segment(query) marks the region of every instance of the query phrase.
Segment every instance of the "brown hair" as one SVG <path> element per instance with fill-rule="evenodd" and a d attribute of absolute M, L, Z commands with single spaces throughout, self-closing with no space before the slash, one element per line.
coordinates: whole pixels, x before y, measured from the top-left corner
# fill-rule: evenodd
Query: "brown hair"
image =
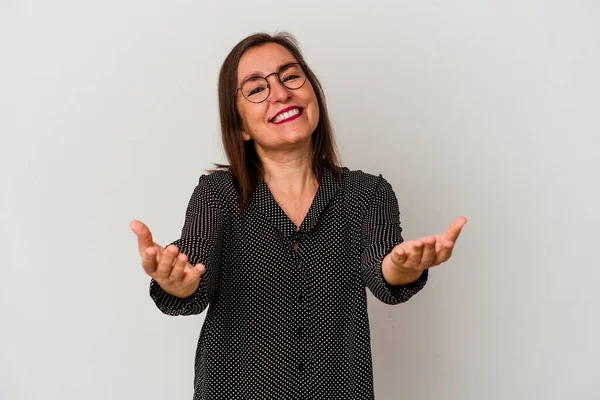
<path fill-rule="evenodd" d="M 238 64 L 243 54 L 249 49 L 269 43 L 276 43 L 286 48 L 296 59 L 300 63 L 306 66 L 307 78 L 312 85 L 318 102 L 320 114 L 318 124 L 312 136 L 313 155 L 312 159 L 313 171 L 319 182 L 326 168 L 331 169 L 335 178 L 340 179 L 341 174 L 332 126 L 328 114 L 323 90 L 319 81 L 305 61 L 300 51 L 298 43 L 291 34 L 284 32 L 273 36 L 265 33 L 258 33 L 247 37 L 241 41 L 234 47 L 226 58 L 220 70 L 218 85 L 219 106 L 222 141 L 229 165 L 216 164 L 217 169 L 225 169 L 231 172 L 238 190 L 240 211 L 244 209 L 261 177 L 262 167 L 260 160 L 255 150 L 253 141 L 243 141 L 241 119 L 237 110 L 235 100 L 237 81 Z"/>

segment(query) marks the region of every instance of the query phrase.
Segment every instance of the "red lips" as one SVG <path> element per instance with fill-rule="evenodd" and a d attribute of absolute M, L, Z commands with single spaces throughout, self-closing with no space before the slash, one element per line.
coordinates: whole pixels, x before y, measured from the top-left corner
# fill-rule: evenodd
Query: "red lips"
<path fill-rule="evenodd" d="M 290 106 L 288 107 L 283 109 L 279 111 L 276 115 L 272 117 L 270 121 L 276 124 L 280 124 L 282 123 L 291 121 L 301 116 L 303 111 L 304 110 L 300 107 L 296 106 Z M 284 113 L 295 109 L 299 109 L 299 113 L 285 120 L 278 122 L 273 122 L 274 119 L 278 116 Z"/>

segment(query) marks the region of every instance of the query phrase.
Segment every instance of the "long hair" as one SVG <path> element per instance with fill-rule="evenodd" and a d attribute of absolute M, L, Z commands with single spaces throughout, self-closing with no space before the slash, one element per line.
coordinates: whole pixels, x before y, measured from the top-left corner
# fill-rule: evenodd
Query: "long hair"
<path fill-rule="evenodd" d="M 320 114 L 318 124 L 312 135 L 312 145 L 313 149 L 312 164 L 313 171 L 320 184 L 324 172 L 328 167 L 333 173 L 335 179 L 340 179 L 341 171 L 333 131 L 327 110 L 324 93 L 320 82 L 305 61 L 300 51 L 298 42 L 291 34 L 283 32 L 272 36 L 265 33 L 258 33 L 247 37 L 238 43 L 227 56 L 220 70 L 218 85 L 219 109 L 222 141 L 229 165 L 216 164 L 217 169 L 230 171 L 233 175 L 235 184 L 238 190 L 240 211 L 245 208 L 262 176 L 262 166 L 252 140 L 244 141 L 241 134 L 242 130 L 241 118 L 236 107 L 235 97 L 237 82 L 238 64 L 243 54 L 249 49 L 269 43 L 276 43 L 286 48 L 296 59 L 300 63 L 306 66 L 307 78 L 312 85 L 317 98 Z"/>

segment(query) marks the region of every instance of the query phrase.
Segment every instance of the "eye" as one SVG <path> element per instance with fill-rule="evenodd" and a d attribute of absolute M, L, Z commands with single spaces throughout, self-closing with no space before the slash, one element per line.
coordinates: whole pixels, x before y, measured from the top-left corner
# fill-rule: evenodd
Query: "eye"
<path fill-rule="evenodd" d="M 247 97 L 259 95 L 263 92 L 268 89 L 268 83 L 264 80 L 255 79 L 257 80 L 252 80 L 245 83 L 242 88 L 243 93 Z"/>
<path fill-rule="evenodd" d="M 283 82 L 291 81 L 292 80 L 301 78 L 297 75 L 291 74 L 284 77 Z"/>
<path fill-rule="evenodd" d="M 253 89 L 247 94 L 250 96 L 257 94 L 261 92 L 266 89 L 263 87 L 258 87 Z"/>

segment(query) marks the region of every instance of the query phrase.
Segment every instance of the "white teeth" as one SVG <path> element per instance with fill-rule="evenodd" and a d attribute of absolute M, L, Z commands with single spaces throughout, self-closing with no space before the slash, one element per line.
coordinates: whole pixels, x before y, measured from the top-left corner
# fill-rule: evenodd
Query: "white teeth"
<path fill-rule="evenodd" d="M 274 120 L 275 123 L 278 123 L 283 121 L 294 116 L 299 114 L 300 113 L 300 109 L 296 108 L 286 112 L 285 112 L 277 116 Z"/>

